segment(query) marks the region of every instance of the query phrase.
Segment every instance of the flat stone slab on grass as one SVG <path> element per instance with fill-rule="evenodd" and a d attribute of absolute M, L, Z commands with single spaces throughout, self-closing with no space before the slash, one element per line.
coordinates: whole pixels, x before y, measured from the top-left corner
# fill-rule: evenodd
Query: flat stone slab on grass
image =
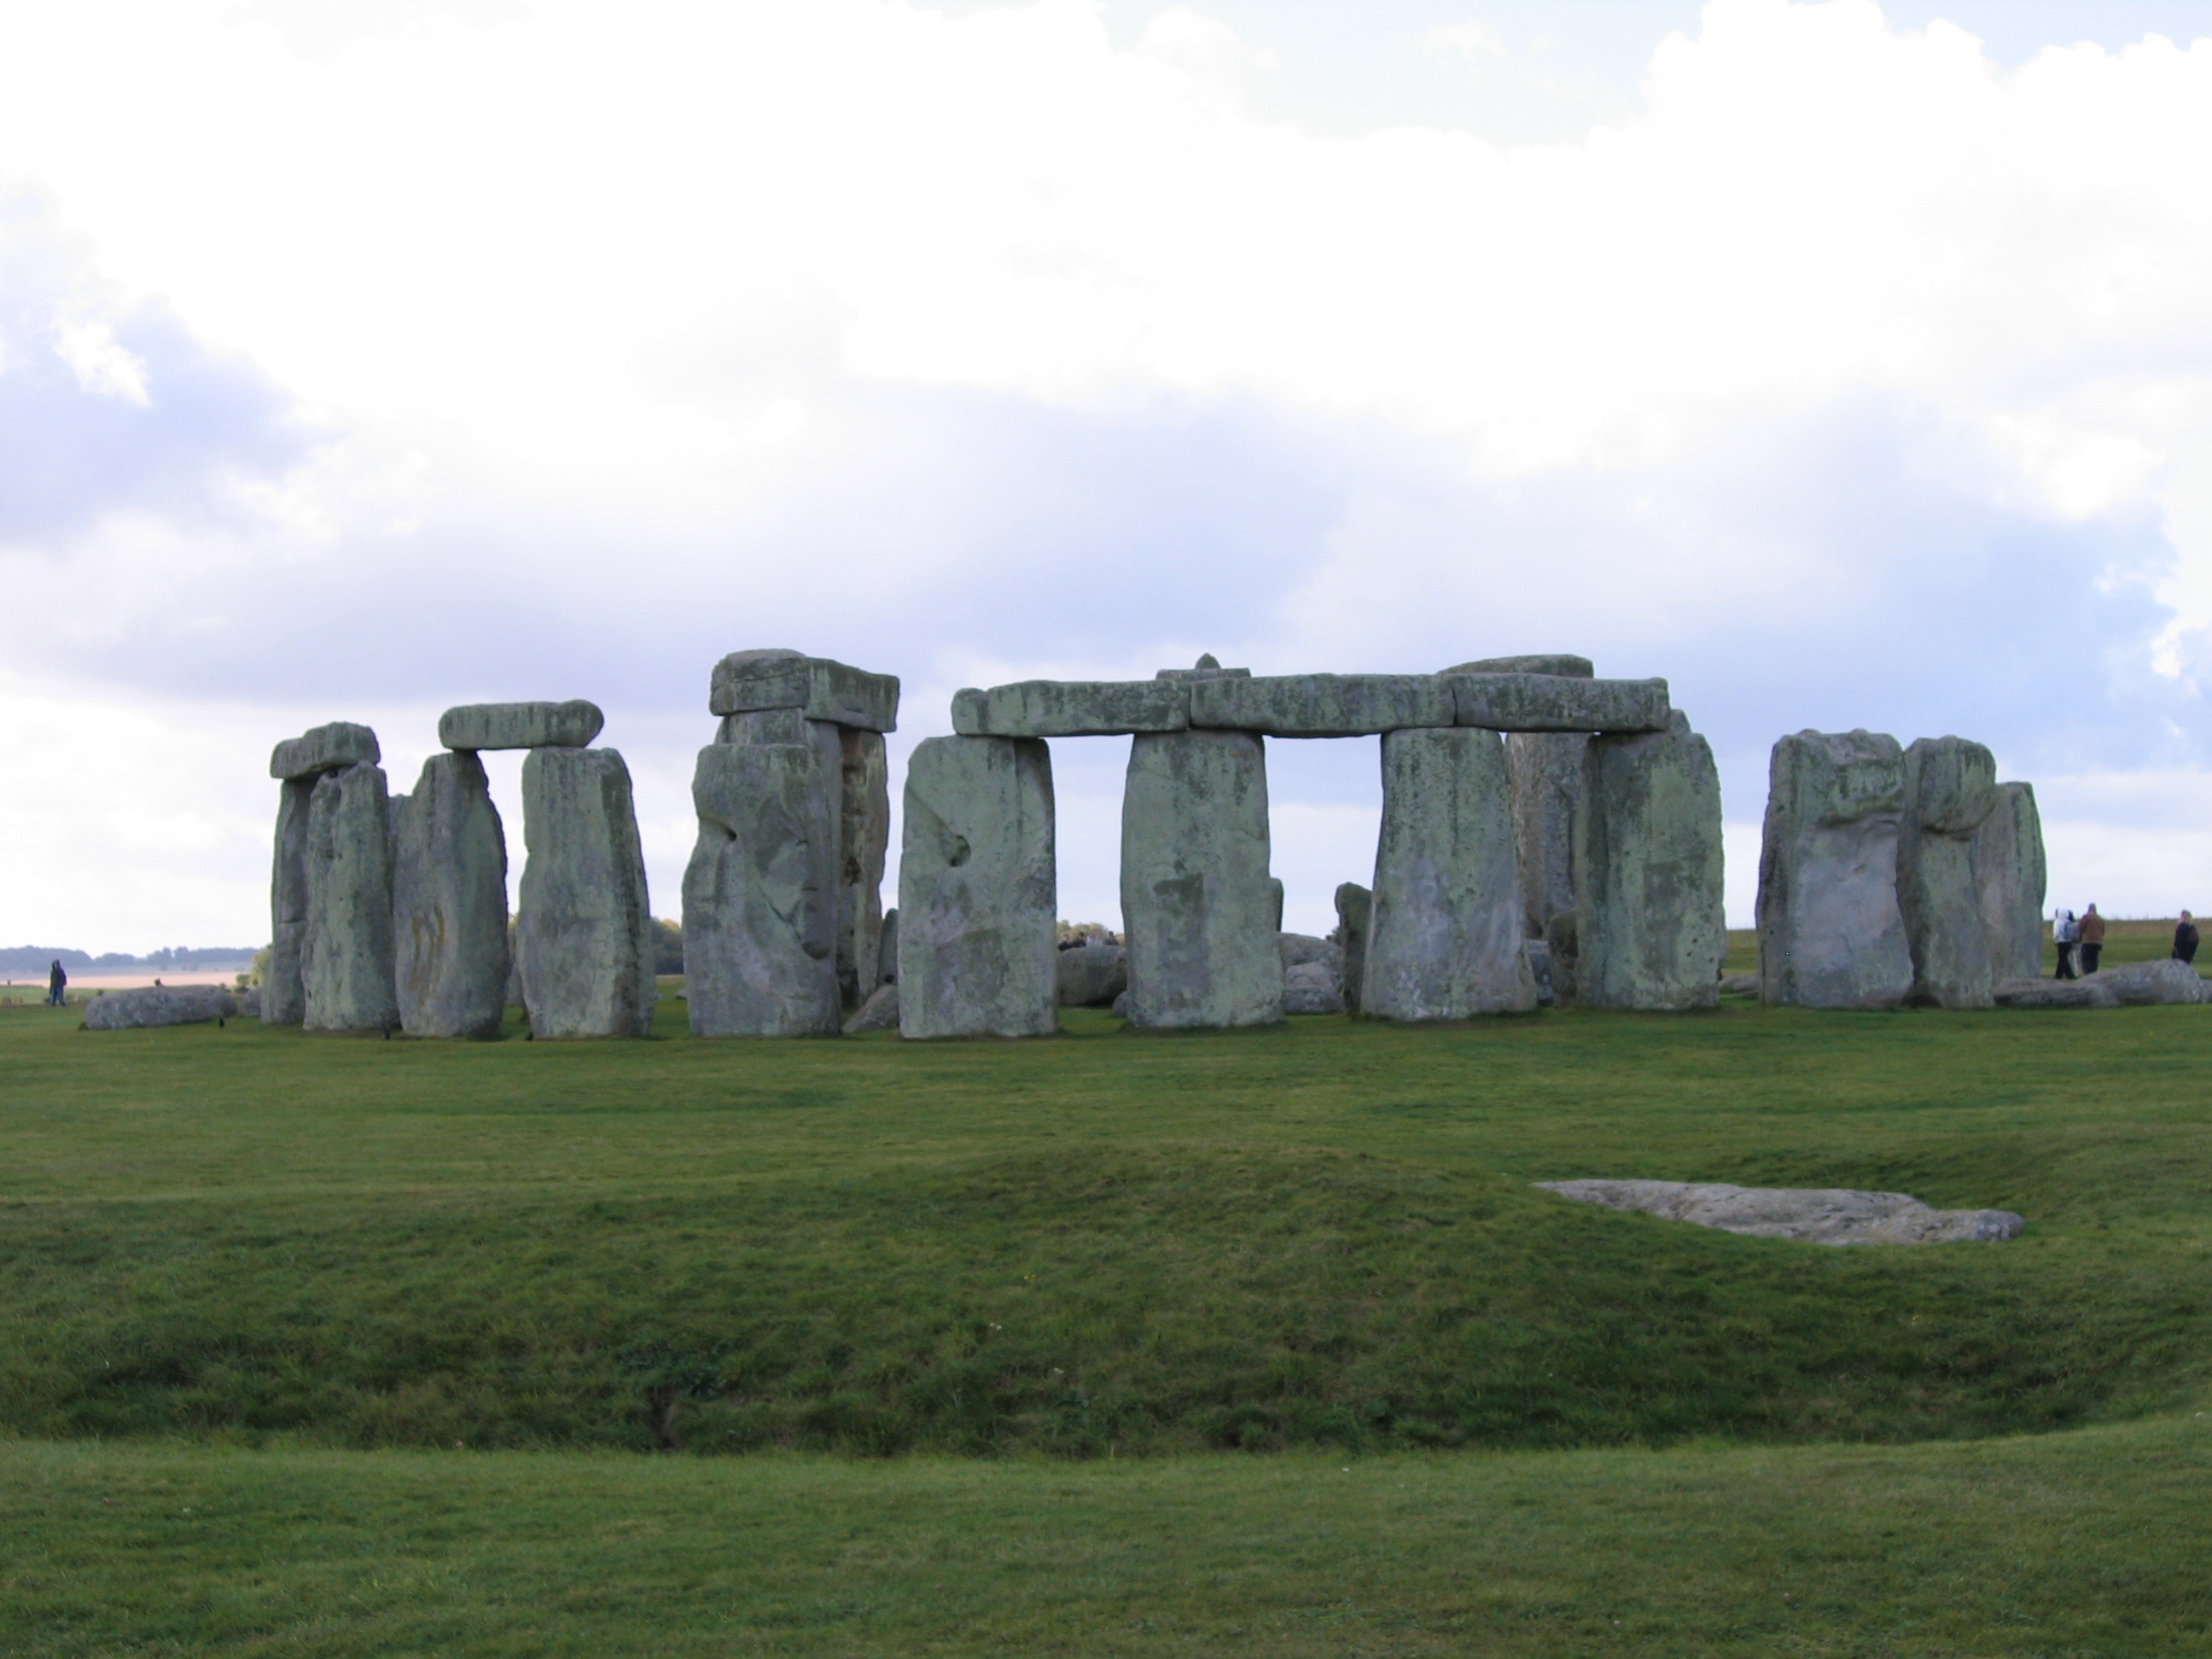
<path fill-rule="evenodd" d="M 1252 731 L 1279 737 L 1317 738 L 1374 735 L 1411 727 L 1449 727 L 1455 723 L 1455 701 L 1449 683 L 1430 674 L 1318 674 L 1201 679 L 1190 684 L 1190 724 L 1195 727 Z"/>
<path fill-rule="evenodd" d="M 722 659 L 712 672 L 709 710 L 719 716 L 775 708 L 803 708 L 808 719 L 882 732 L 895 731 L 901 684 L 896 676 L 872 673 L 832 659 L 809 657 L 793 650 L 771 649 L 733 653 Z"/>
<path fill-rule="evenodd" d="M 2108 969 L 2073 981 L 2016 978 L 2000 981 L 1995 992 L 1997 1006 L 2015 1008 L 2107 1008 L 2137 1006 L 2212 1004 L 2212 983 L 2203 979 L 2191 964 L 2168 958 Z"/>
<path fill-rule="evenodd" d="M 589 701 L 576 699 L 564 702 L 535 702 L 464 705 L 447 709 L 440 720 L 438 732 L 440 744 L 450 750 L 507 750 L 549 747 L 587 748 L 605 726 L 603 712 Z"/>
<path fill-rule="evenodd" d="M 1881 1243 L 1909 1244 L 1996 1241 L 2018 1237 L 2027 1224 L 2018 1213 L 1996 1209 L 1936 1211 L 1907 1194 L 1845 1189 L 1747 1188 L 1730 1184 L 1631 1180 L 1582 1179 L 1534 1184 L 1570 1199 L 1618 1210 L 1640 1212 L 1743 1235 L 1839 1246 Z"/>
<path fill-rule="evenodd" d="M 956 692 L 952 703 L 952 723 L 957 735 L 1036 738 L 1120 735 L 1185 730 L 1190 724 L 1191 688 L 1188 682 L 1156 681 L 1091 682 L 1026 681 L 983 690 L 967 688 Z"/>
<path fill-rule="evenodd" d="M 1656 732 L 1668 730 L 1671 713 L 1668 684 L 1664 679 L 1626 680 L 1522 673 L 1505 674 L 1448 674 L 1437 678 L 1453 690 L 1456 725 L 1511 732 Z"/>
<path fill-rule="evenodd" d="M 99 995 L 86 1005 L 85 1026 L 91 1030 L 141 1029 L 214 1021 L 240 1012 L 231 993 L 218 986 L 144 987 Z"/>

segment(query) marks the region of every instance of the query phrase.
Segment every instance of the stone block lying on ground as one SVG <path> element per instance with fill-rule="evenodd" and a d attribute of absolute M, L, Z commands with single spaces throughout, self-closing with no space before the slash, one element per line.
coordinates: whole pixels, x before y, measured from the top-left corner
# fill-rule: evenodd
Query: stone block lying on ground
<path fill-rule="evenodd" d="M 1996 1005 L 2014 1008 L 2109 1008 L 2123 1006 L 2212 1004 L 2212 982 L 2203 978 L 2192 964 L 2168 957 L 2109 969 L 2071 981 L 2019 977 L 2001 981 L 1995 988 Z"/>
<path fill-rule="evenodd" d="M 1668 730 L 1670 711 L 1666 680 L 1604 680 L 1531 674 L 1452 675 L 1438 677 L 1454 693 L 1455 725 L 1510 732 L 1644 732 Z"/>
<path fill-rule="evenodd" d="M 784 708 L 802 708 L 809 719 L 882 732 L 894 732 L 901 684 L 896 676 L 872 673 L 832 659 L 809 657 L 794 650 L 770 649 L 733 653 L 721 659 L 712 671 L 709 708 L 716 716 Z"/>
<path fill-rule="evenodd" d="M 970 687 L 956 692 L 952 703 L 953 728 L 958 735 L 1038 738 L 1120 735 L 1183 730 L 1189 726 L 1191 686 L 1187 683 L 1157 680 L 1127 682 L 1080 682 L 1029 681 L 981 690 Z"/>
<path fill-rule="evenodd" d="M 845 1035 L 860 1035 L 897 1029 L 900 1022 L 900 1001 L 898 987 L 894 981 L 878 985 L 844 1023 L 842 1029 Z"/>
<path fill-rule="evenodd" d="M 1125 945 L 1089 945 L 1056 951 L 1055 967 L 1058 1003 L 1062 1006 L 1108 1006 L 1127 988 L 1127 953 Z"/>
<path fill-rule="evenodd" d="M 1917 740 L 1905 751 L 1904 816 L 1899 846 L 1899 900 L 1914 972 L 1910 1002 L 1954 1009 L 1992 1006 L 1996 969 L 1973 869 L 1972 849 L 1976 834 L 1996 805 L 1995 761 L 1986 746 L 1955 737 Z"/>
<path fill-rule="evenodd" d="M 595 704 L 580 699 L 563 702 L 533 702 L 464 705 L 447 709 L 439 720 L 439 743 L 449 750 L 505 750 L 548 747 L 586 747 L 604 727 L 604 714 Z"/>
<path fill-rule="evenodd" d="M 1340 1014 L 1345 1012 L 1345 1003 L 1335 969 L 1329 963 L 1312 960 L 1289 968 L 1284 975 L 1283 1009 L 1285 1015 Z"/>
<path fill-rule="evenodd" d="M 1752 973 L 1723 975 L 1718 987 L 1721 994 L 1757 998 L 1763 994 L 1760 975 Z"/>
<path fill-rule="evenodd" d="M 1874 1010 L 1900 1006 L 1912 987 L 1912 965 L 1898 892 L 1898 854 L 1905 802 L 1904 751 L 1892 736 L 1857 730 L 1840 734 L 1806 731 L 1778 739 L 1771 751 L 1757 907 L 1763 998 L 1771 1003 L 1823 1008 Z"/>
<path fill-rule="evenodd" d="M 1190 725 L 1200 728 L 1243 730 L 1288 738 L 1318 738 L 1375 735 L 1407 727 L 1448 727 L 1455 723 L 1455 702 L 1449 682 L 1430 675 L 1351 674 L 1205 678 L 1190 684 Z"/>
<path fill-rule="evenodd" d="M 1487 674 L 1530 674 L 1589 679 L 1594 678 L 1594 665 L 1590 659 L 1567 653 L 1541 653 L 1502 657 L 1467 662 L 1439 671 L 1443 676 Z"/>
<path fill-rule="evenodd" d="M 1725 1183 L 1696 1183 L 1635 1180 L 1586 1179 L 1535 1184 L 1568 1198 L 1618 1210 L 1636 1211 L 1744 1235 L 1838 1246 L 1997 1241 L 2018 1237 L 2025 1221 L 2015 1212 L 1990 1209 L 1938 1211 L 1906 1194 L 1844 1189 L 1786 1189 L 1744 1188 Z"/>
<path fill-rule="evenodd" d="M 1277 936 L 1279 952 L 1285 969 L 1311 963 L 1325 963 L 1333 973 L 1341 972 L 1342 951 L 1339 945 L 1324 938 L 1292 933 L 1279 933 Z"/>
<path fill-rule="evenodd" d="M 375 732 L 367 726 L 345 722 L 334 722 L 310 730 L 301 737 L 277 744 L 273 750 L 270 768 L 271 778 L 288 781 L 311 777 L 356 764 L 379 763 L 380 752 Z"/>
<path fill-rule="evenodd" d="M 96 995 L 85 1005 L 85 1026 L 98 1030 L 148 1028 L 216 1021 L 240 1012 L 232 994 L 218 986 L 148 987 Z"/>

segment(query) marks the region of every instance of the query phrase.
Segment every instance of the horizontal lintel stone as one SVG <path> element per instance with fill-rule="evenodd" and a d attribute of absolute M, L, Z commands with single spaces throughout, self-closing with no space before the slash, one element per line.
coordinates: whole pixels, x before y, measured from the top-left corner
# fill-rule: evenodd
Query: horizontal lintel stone
<path fill-rule="evenodd" d="M 590 702 L 579 699 L 559 702 L 541 702 L 465 705 L 448 709 L 441 717 L 438 727 L 441 744 L 450 750 L 501 750 L 553 747 L 580 748 L 588 746 L 605 726 L 602 711 Z"/>
<path fill-rule="evenodd" d="M 803 708 L 808 719 L 882 732 L 894 732 L 901 684 L 896 676 L 872 673 L 832 659 L 809 657 L 795 651 L 772 649 L 732 653 L 716 665 L 711 678 L 709 711 L 720 716 L 786 708 Z"/>
<path fill-rule="evenodd" d="M 1668 731 L 1671 714 L 1666 680 L 1619 680 L 1532 674 L 1455 674 L 1438 677 L 1453 690 L 1457 724 L 1511 732 L 1644 732 Z"/>
<path fill-rule="evenodd" d="M 375 763 L 380 760 L 380 748 L 374 731 L 364 724 L 334 722 L 310 730 L 299 738 L 278 743 L 272 751 L 270 770 L 271 778 L 290 781 L 311 777 L 359 763 Z"/>
<path fill-rule="evenodd" d="M 1190 725 L 1191 684 L 1177 681 L 1067 682 L 1034 680 L 981 690 L 969 687 L 956 693 L 952 705 L 953 730 L 960 736 L 1030 738 L 1120 735 L 1185 730 Z"/>
<path fill-rule="evenodd" d="M 1191 723 L 1194 727 L 1253 731 L 1281 738 L 1360 737 L 1412 727 L 1447 727 L 1455 724 L 1455 703 L 1449 684 L 1431 675 L 1355 674 L 1308 674 L 1198 680 L 1191 684 Z"/>

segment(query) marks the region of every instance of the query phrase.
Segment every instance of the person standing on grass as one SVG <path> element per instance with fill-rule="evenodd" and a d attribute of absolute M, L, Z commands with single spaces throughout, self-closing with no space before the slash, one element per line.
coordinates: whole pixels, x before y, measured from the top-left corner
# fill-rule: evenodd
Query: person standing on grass
<path fill-rule="evenodd" d="M 2070 910 L 2062 908 L 2054 912 L 2053 935 L 2057 951 L 2057 964 L 2053 978 L 2060 980 L 2072 980 L 2076 977 L 2074 963 L 2074 951 L 2079 937 L 2079 927 Z"/>
<path fill-rule="evenodd" d="M 65 989 L 68 979 L 65 970 L 58 958 L 52 963 L 50 972 L 48 1006 L 65 1006 Z"/>
<path fill-rule="evenodd" d="M 2190 911 L 2185 909 L 2181 912 L 2179 921 L 2175 930 L 2172 953 L 2172 958 L 2192 964 L 2199 941 L 2199 934 Z"/>
<path fill-rule="evenodd" d="M 2099 913 L 2095 903 L 2092 902 L 2080 921 L 2080 952 L 2082 974 L 2087 975 L 2097 972 L 2106 933 L 2106 921 Z"/>

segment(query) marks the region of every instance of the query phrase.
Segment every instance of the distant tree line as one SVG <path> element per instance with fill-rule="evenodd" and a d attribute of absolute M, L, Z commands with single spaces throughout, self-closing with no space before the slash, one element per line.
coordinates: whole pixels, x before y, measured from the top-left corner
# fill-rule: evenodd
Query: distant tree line
<path fill-rule="evenodd" d="M 167 947 L 141 956 L 114 952 L 94 955 L 76 948 L 28 946 L 0 948 L 0 973 L 13 977 L 44 974 L 56 959 L 71 974 L 137 971 L 217 971 L 243 968 L 255 957 L 258 947 Z"/>

